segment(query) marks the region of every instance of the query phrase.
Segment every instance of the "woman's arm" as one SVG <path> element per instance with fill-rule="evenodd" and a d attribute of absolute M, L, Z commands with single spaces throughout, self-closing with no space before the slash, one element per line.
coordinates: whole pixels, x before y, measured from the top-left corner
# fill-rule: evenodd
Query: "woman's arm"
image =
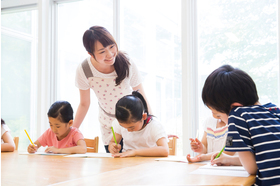
<path fill-rule="evenodd" d="M 148 110 L 149 110 L 149 114 L 152 114 L 152 110 L 150 106 L 149 102 L 145 94 L 144 89 L 142 85 L 142 84 L 141 82 L 138 86 L 134 87 L 133 88 L 134 91 L 140 90 L 139 91 L 143 96 L 147 104 Z"/>
<path fill-rule="evenodd" d="M 79 128 L 86 115 L 90 105 L 90 89 L 86 90 L 81 90 L 80 88 L 79 92 L 80 90 L 80 103 L 78 107 L 77 112 L 74 119 L 73 126 L 74 127 Z"/>
<path fill-rule="evenodd" d="M 155 157 L 167 157 L 169 153 L 169 149 L 167 141 L 165 137 L 161 138 L 157 141 L 157 147 L 148 148 L 142 149 L 137 149 L 129 151 L 127 151 L 123 153 L 114 154 L 113 156 L 116 157 L 127 157 L 138 156 Z"/>
<path fill-rule="evenodd" d="M 1 144 L 1 152 L 13 152 L 15 149 L 15 145 L 12 137 L 9 131 L 5 132 L 2 136 L 2 140 L 3 138 L 4 143 Z"/>
<path fill-rule="evenodd" d="M 46 148 L 45 152 L 51 152 L 55 153 L 66 154 L 70 153 L 72 154 L 76 153 L 78 154 L 82 154 L 86 153 L 87 149 L 85 141 L 82 139 L 80 139 L 79 141 L 78 139 L 77 146 L 66 148 L 61 148 L 59 149 L 55 147 L 50 147 Z"/>

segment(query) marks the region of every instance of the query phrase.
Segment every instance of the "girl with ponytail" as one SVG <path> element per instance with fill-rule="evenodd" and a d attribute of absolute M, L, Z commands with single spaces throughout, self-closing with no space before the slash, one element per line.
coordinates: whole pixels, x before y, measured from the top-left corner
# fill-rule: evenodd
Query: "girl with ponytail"
<path fill-rule="evenodd" d="M 115 112 L 116 120 L 112 123 L 115 134 L 116 140 L 118 144 L 116 144 L 114 139 L 112 136 L 109 146 L 109 150 L 113 155 L 115 157 L 148 156 L 164 157 L 168 156 L 169 150 L 167 140 L 167 136 L 164 130 L 162 125 L 154 116 L 150 115 L 148 109 L 147 104 L 143 96 L 137 91 L 133 91 L 131 95 L 125 96 L 118 101 L 116 105 Z M 122 146 L 120 143 L 121 139 L 123 139 L 123 148 L 121 153 L 120 153 Z"/>

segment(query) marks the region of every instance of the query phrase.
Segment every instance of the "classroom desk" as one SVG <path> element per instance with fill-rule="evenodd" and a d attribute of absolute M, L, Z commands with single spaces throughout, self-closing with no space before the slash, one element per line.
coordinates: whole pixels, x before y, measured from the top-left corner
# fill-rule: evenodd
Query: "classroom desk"
<path fill-rule="evenodd" d="M 192 164 L 175 162 L 155 161 L 155 158 L 147 157 L 117 158 L 68 158 L 61 156 L 29 155 L 20 155 L 16 152 L 11 153 L 1 153 L 1 185 L 5 186 L 14 185 L 57 185 L 61 186 L 78 185 L 111 185 L 117 186 L 122 185 L 237 185 L 253 185 L 256 176 L 242 177 L 217 176 L 188 174 L 204 164 Z"/>

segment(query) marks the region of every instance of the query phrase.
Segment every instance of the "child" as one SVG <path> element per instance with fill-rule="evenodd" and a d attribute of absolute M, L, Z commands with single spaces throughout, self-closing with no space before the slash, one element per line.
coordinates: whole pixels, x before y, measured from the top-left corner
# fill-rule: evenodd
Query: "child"
<path fill-rule="evenodd" d="M 113 128 L 115 133 L 117 144 L 123 137 L 123 148 L 122 153 L 119 153 L 121 146 L 120 144 L 116 145 L 113 137 L 111 140 L 109 146 L 109 150 L 113 155 L 115 157 L 145 156 L 161 156 L 165 157 L 168 156 L 169 150 L 167 141 L 167 137 L 163 128 L 160 122 L 150 115 L 148 111 L 147 104 L 142 95 L 138 91 L 133 91 L 132 95 L 128 95 L 122 98 L 117 102 L 116 107 L 116 119 L 113 123 Z"/>
<path fill-rule="evenodd" d="M 197 162 L 210 160 L 213 153 L 220 151 L 224 147 L 228 131 L 228 126 L 225 122 L 221 120 L 219 115 L 214 115 L 213 113 L 213 117 L 208 117 L 204 123 L 204 134 L 202 138 L 202 141 L 199 141 L 196 137 L 195 139 L 191 138 L 190 139 L 191 143 L 190 144 L 193 151 L 200 154 L 195 157 L 191 158 L 189 153 L 187 156 L 187 158 L 189 162 Z M 234 155 L 236 153 L 230 152 L 224 152 L 230 155 Z"/>
<path fill-rule="evenodd" d="M 5 123 L 5 122 L 1 117 L 1 152 L 13 152 L 15 149 L 15 145 L 12 137 L 10 133 L 10 129 L 8 127 Z"/>
<path fill-rule="evenodd" d="M 28 147 L 28 153 L 34 153 L 42 146 L 48 146 L 44 152 L 61 153 L 86 153 L 86 144 L 83 136 L 81 132 L 76 128 L 71 126 L 73 123 L 73 110 L 70 104 L 66 101 L 58 101 L 53 103 L 50 108 L 48 112 L 48 116 L 50 125 L 50 128 L 41 135 L 35 143 L 34 147 L 31 143 Z"/>
<path fill-rule="evenodd" d="M 280 157 L 279 153 L 280 149 L 280 111 L 278 107 L 271 103 L 261 105 L 258 101 L 258 96 L 256 87 L 254 82 L 250 76 L 242 70 L 236 69 L 228 65 L 224 65 L 211 73 L 206 80 L 202 92 L 202 98 L 205 105 L 212 110 L 213 114 L 220 115 L 221 120 L 222 120 L 229 125 L 225 151 L 238 152 L 239 160 L 235 157 L 230 157 L 223 155 L 215 160 L 214 159 L 215 153 L 212 157 L 212 163 L 232 165 L 238 165 L 242 164 L 249 174 L 257 174 L 255 185 L 280 185 L 280 179 L 279 173 L 280 163 Z"/>
<path fill-rule="evenodd" d="M 109 152 L 108 147 L 110 141 L 113 135 L 111 129 L 112 123 L 115 119 L 115 106 L 118 100 L 124 96 L 130 94 L 134 90 L 138 90 L 146 99 L 140 74 L 134 62 L 123 52 L 118 50 L 117 44 L 113 37 L 106 28 L 99 26 L 94 26 L 85 31 L 83 38 L 83 43 L 85 48 L 89 55 L 78 67 L 76 73 L 76 81 L 75 85 L 79 88 L 80 94 L 80 102 L 74 121 L 73 126 L 79 128 L 87 113 L 90 105 L 90 88 L 94 91 L 98 100 L 99 110 L 99 119 L 102 138 L 106 152 Z"/>

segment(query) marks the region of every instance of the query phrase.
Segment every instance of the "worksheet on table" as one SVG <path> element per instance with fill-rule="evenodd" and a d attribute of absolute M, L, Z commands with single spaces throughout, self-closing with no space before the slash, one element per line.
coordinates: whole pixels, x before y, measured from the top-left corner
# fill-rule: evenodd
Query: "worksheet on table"
<path fill-rule="evenodd" d="M 105 158 L 103 157 L 109 158 L 113 158 L 111 153 L 87 153 L 83 154 L 72 154 L 64 157 L 68 157 L 83 158 Z"/>
<path fill-rule="evenodd" d="M 195 174 L 212 175 L 228 176 L 241 177 L 247 177 L 251 175 L 243 168 L 245 167 L 239 166 L 215 166 L 217 165 L 212 166 L 211 164 L 207 164 L 207 165 L 202 166 L 197 169 L 189 174 Z"/>

